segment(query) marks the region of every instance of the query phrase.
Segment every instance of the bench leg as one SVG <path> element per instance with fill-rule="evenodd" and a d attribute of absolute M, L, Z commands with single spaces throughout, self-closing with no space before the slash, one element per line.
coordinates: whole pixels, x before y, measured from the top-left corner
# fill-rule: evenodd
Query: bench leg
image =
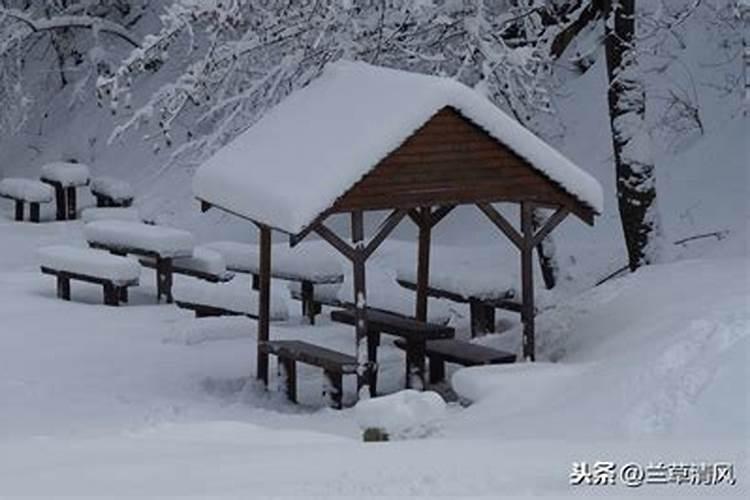
<path fill-rule="evenodd" d="M 260 287 L 259 276 L 260 275 L 254 274 L 251 275 L 252 281 L 252 289 L 256 291 L 259 291 Z"/>
<path fill-rule="evenodd" d="M 75 220 L 77 217 L 77 194 L 75 186 L 70 186 L 66 188 L 67 220 Z"/>
<path fill-rule="evenodd" d="M 173 279 L 172 266 L 172 258 L 162 258 L 158 257 L 156 261 L 157 294 L 157 302 L 160 302 L 163 294 L 166 298 L 166 303 L 170 304 L 173 302 L 172 291 L 172 283 Z"/>
<path fill-rule="evenodd" d="M 57 297 L 63 300 L 70 301 L 70 279 L 65 276 L 57 275 Z"/>
<path fill-rule="evenodd" d="M 343 382 L 342 379 L 343 377 L 341 373 L 328 371 L 326 370 L 324 374 L 327 380 L 327 387 L 323 394 L 328 398 L 330 408 L 331 407 L 337 409 L 342 409 Z"/>
<path fill-rule="evenodd" d="M 119 301 L 123 303 L 127 303 L 129 299 L 128 292 L 128 290 L 126 286 L 122 286 L 117 289 L 119 290 L 118 295 Z"/>
<path fill-rule="evenodd" d="M 422 391 L 425 387 L 425 342 L 408 342 L 406 348 L 406 388 L 410 388 Z"/>
<path fill-rule="evenodd" d="M 296 372 L 296 363 L 294 359 L 278 357 L 278 362 L 282 380 L 283 378 L 284 389 L 288 400 L 294 403 L 297 403 Z"/>
<path fill-rule="evenodd" d="M 104 300 L 104 304 L 111 306 L 119 306 L 118 297 L 118 293 L 117 288 L 111 283 L 107 283 L 103 285 Z"/>
<path fill-rule="evenodd" d="M 98 208 L 102 208 L 106 206 L 105 205 L 104 198 L 101 196 L 95 196 L 96 200 L 96 205 Z"/>
<path fill-rule="evenodd" d="M 370 368 L 368 372 L 368 382 L 370 390 L 370 397 L 376 397 L 377 393 L 378 363 L 377 354 L 381 335 L 379 332 L 369 333 L 368 331 L 367 342 L 368 362 Z"/>
<path fill-rule="evenodd" d="M 484 304 L 478 301 L 470 301 L 471 332 L 472 337 L 489 333 L 494 333 L 495 329 L 495 308 Z"/>
<path fill-rule="evenodd" d="M 29 206 L 30 206 L 30 221 L 33 223 L 39 223 L 40 221 L 40 204 L 35 202 L 31 202 Z"/>
<path fill-rule="evenodd" d="M 316 313 L 316 304 L 314 300 L 314 290 L 313 283 L 306 281 L 302 281 L 301 285 L 302 307 L 302 314 L 307 318 L 310 325 L 314 325 Z"/>
<path fill-rule="evenodd" d="M 429 356 L 429 379 L 431 384 L 436 384 L 445 380 L 445 363 L 443 359 L 437 356 Z"/>
<path fill-rule="evenodd" d="M 20 200 L 15 200 L 15 221 L 23 221 L 24 217 L 24 201 Z"/>

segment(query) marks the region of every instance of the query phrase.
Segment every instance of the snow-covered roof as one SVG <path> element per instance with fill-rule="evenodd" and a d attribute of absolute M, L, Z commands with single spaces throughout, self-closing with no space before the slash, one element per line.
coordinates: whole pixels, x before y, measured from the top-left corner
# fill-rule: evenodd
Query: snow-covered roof
<path fill-rule="evenodd" d="M 239 215 L 291 233 L 299 233 L 352 186 L 440 110 L 448 106 L 453 108 L 525 159 L 535 168 L 557 183 L 567 192 L 599 213 L 603 203 L 602 189 L 597 181 L 475 91 L 454 80 L 373 66 L 360 62 L 339 61 L 328 66 L 319 78 L 289 96 L 254 125 L 221 149 L 198 169 L 193 180 L 193 192 L 199 199 Z"/>

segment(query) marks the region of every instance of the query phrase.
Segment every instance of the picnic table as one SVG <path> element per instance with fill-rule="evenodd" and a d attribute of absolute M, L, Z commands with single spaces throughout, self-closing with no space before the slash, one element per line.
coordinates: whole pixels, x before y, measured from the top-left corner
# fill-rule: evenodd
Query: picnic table
<path fill-rule="evenodd" d="M 327 255 L 315 252 L 308 248 L 302 248 L 290 249 L 286 247 L 277 246 L 273 251 L 273 256 L 271 260 L 271 277 L 277 279 L 299 283 L 303 315 L 308 318 L 309 324 L 314 324 L 316 315 L 321 312 L 321 303 L 315 299 L 315 288 L 320 285 L 340 284 L 345 278 L 339 261 Z M 259 264 L 259 255 L 257 246 L 233 241 L 218 241 L 205 244 L 200 247 L 210 249 L 221 254 L 225 258 L 227 270 L 252 275 L 252 289 L 259 290 L 258 278 L 260 273 Z"/>
<path fill-rule="evenodd" d="M 377 349 L 380 343 L 380 334 L 387 334 L 400 337 L 404 340 L 406 352 L 406 374 L 405 383 L 407 388 L 421 389 L 425 387 L 425 368 L 426 346 L 428 341 L 453 338 L 456 332 L 452 327 L 424 322 L 379 310 L 367 309 L 367 340 L 368 362 L 373 367 L 377 365 Z M 351 325 L 355 325 L 356 315 L 354 309 L 344 309 L 330 312 L 332 321 Z M 371 374 L 370 386 L 376 387 L 377 370 L 373 369 Z"/>
<path fill-rule="evenodd" d="M 77 216 L 77 201 L 76 188 L 88 185 L 90 181 L 90 172 L 88 166 L 82 164 L 70 162 L 53 162 L 43 166 L 40 180 L 54 188 L 56 204 L 56 216 L 57 220 L 74 220 Z"/>
<path fill-rule="evenodd" d="M 84 234 L 90 247 L 107 250 L 111 253 L 117 255 L 125 255 L 130 254 L 143 257 L 153 258 L 155 263 L 157 282 L 157 301 L 161 300 L 163 294 L 166 298 L 167 303 L 172 303 L 173 260 L 182 257 L 189 257 L 193 256 L 194 240 L 192 234 L 186 231 L 163 226 L 151 225 L 136 222 L 115 220 L 100 220 L 86 224 L 84 228 Z"/>

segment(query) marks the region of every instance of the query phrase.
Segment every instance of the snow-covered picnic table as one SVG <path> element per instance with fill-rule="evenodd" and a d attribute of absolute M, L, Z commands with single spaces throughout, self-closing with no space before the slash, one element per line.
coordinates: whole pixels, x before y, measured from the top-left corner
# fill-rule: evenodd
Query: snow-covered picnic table
<path fill-rule="evenodd" d="M 302 302 L 303 315 L 307 317 L 310 322 L 314 323 L 315 315 L 320 312 L 320 305 L 314 299 L 314 288 L 319 285 L 342 283 L 344 277 L 342 267 L 339 260 L 324 248 L 308 245 L 302 245 L 295 248 L 275 244 L 272 251 L 271 268 L 271 277 L 278 279 L 300 283 L 300 294 Z M 257 290 L 258 286 L 259 266 L 259 252 L 256 245 L 230 241 L 218 241 L 205 244 L 200 247 L 210 249 L 223 255 L 228 270 L 253 275 L 253 288 Z"/>
<path fill-rule="evenodd" d="M 96 199 L 97 207 L 128 207 L 132 204 L 134 197 L 134 192 L 132 187 L 128 182 L 118 179 L 105 176 L 93 178 L 91 182 L 91 190 L 92 194 Z"/>
<path fill-rule="evenodd" d="M 19 178 L 6 178 L 0 181 L 0 197 L 10 199 L 15 202 L 15 221 L 22 221 L 24 213 L 24 204 L 28 203 L 30 207 L 30 220 L 33 222 L 39 222 L 40 216 L 40 203 L 49 203 L 53 198 L 53 191 L 51 187 L 43 182 L 31 179 Z"/>
<path fill-rule="evenodd" d="M 86 224 L 84 231 L 86 239 L 91 247 L 107 250 L 114 254 L 121 255 L 131 254 L 155 259 L 157 275 L 157 301 L 165 294 L 168 303 L 172 303 L 173 260 L 182 257 L 189 257 L 193 256 L 194 240 L 193 235 L 188 231 L 162 226 L 151 225 L 135 222 L 115 220 L 100 220 Z"/>
<path fill-rule="evenodd" d="M 77 215 L 77 201 L 76 188 L 88 185 L 90 180 L 90 171 L 88 166 L 79 163 L 65 162 L 53 162 L 43 166 L 40 179 L 41 181 L 50 185 L 54 188 L 57 208 L 57 220 L 75 219 Z"/>

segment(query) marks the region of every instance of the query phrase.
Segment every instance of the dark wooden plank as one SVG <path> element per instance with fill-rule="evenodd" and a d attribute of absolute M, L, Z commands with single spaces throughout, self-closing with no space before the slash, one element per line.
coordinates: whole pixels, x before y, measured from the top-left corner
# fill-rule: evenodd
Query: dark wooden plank
<path fill-rule="evenodd" d="M 386 312 L 368 308 L 367 313 L 368 322 L 367 326 L 370 331 L 409 338 L 427 340 L 445 338 L 452 338 L 456 331 L 451 327 L 425 322 Z M 354 312 L 350 309 L 331 311 L 331 319 L 336 322 L 355 325 L 356 317 Z"/>
<path fill-rule="evenodd" d="M 297 340 L 278 340 L 259 343 L 259 349 L 268 354 L 272 354 L 282 358 L 294 359 L 296 361 L 320 367 L 330 372 L 348 374 L 356 374 L 358 366 L 357 359 L 353 356 L 306 342 Z"/>
<path fill-rule="evenodd" d="M 465 366 L 471 366 L 489 364 L 495 364 L 514 363 L 516 360 L 516 355 L 508 352 L 464 341 L 452 339 L 444 340 L 428 341 L 426 344 L 426 352 L 428 356 L 438 356 L 448 362 L 459 364 Z"/>
<path fill-rule="evenodd" d="M 172 271 L 176 274 L 180 274 L 192 277 L 213 283 L 228 282 L 235 276 L 230 272 L 220 275 L 210 273 L 180 266 L 178 260 L 175 261 L 173 261 L 173 266 Z M 143 266 L 150 269 L 156 269 L 156 264 L 154 260 L 145 258 L 139 259 L 139 263 Z"/>
<path fill-rule="evenodd" d="M 138 284 L 138 279 L 122 282 L 112 283 L 114 281 L 96 276 L 70 272 L 47 267 L 48 266 L 41 266 L 40 268 L 42 273 L 54 276 L 63 276 L 71 279 L 100 285 L 104 285 L 108 283 L 114 284 L 118 286 L 130 286 Z"/>
<path fill-rule="evenodd" d="M 179 308 L 193 311 L 197 317 L 208 317 L 231 316 L 245 316 L 253 319 L 257 319 L 257 315 L 234 311 L 216 306 L 214 306 L 189 302 L 182 300 L 176 300 L 175 303 Z"/>

